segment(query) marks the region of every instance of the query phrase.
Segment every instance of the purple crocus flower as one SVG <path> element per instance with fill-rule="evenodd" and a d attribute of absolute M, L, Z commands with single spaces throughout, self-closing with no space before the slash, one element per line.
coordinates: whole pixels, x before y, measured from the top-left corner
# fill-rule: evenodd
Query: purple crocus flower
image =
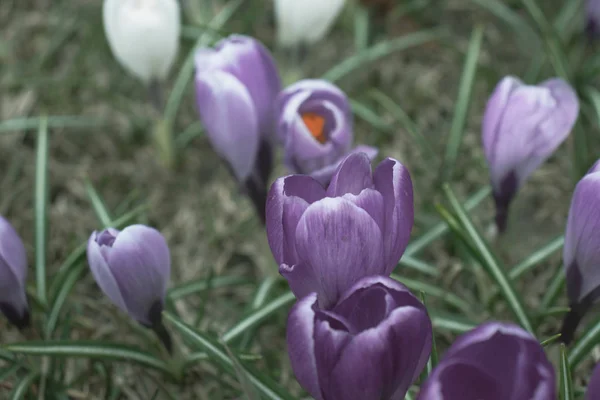
<path fill-rule="evenodd" d="M 585 400 L 595 400 L 600 399 L 600 363 L 598 363 L 594 369 L 592 374 L 588 383 Z"/>
<path fill-rule="evenodd" d="M 585 9 L 586 19 L 586 31 L 590 38 L 596 38 L 600 33 L 600 0 L 587 0 Z"/>
<path fill-rule="evenodd" d="M 88 262 L 93 275 L 98 285 L 115 305 L 143 325 L 154 328 L 161 326 L 161 314 L 167 287 L 170 276 L 170 252 L 164 237 L 155 229 L 142 225 L 132 225 L 121 231 L 111 228 L 106 229 L 100 232 L 93 232 L 88 242 L 87 249 Z"/>
<path fill-rule="evenodd" d="M 297 298 L 301 298 L 312 292 L 317 292 L 320 306 L 324 308 L 332 307 L 346 290 L 363 277 L 374 275 L 390 275 L 397 264 L 407 246 L 414 220 L 412 181 L 408 171 L 399 161 L 389 158 L 381 162 L 372 174 L 369 157 L 363 153 L 356 153 L 348 156 L 339 166 L 326 190 L 313 178 L 303 175 L 293 175 L 280 178 L 272 185 L 267 201 L 267 234 L 269 243 L 275 259 L 280 266 L 280 272 L 287 280 Z"/>
<path fill-rule="evenodd" d="M 4 218 L 0 216 L 0 310 L 14 326 L 20 329 L 27 327 L 30 322 L 30 317 L 28 304 L 25 290 L 27 271 L 27 261 L 26 252 L 22 241 L 20 237 L 9 222 Z"/>
<path fill-rule="evenodd" d="M 285 89 L 279 96 L 277 101 L 278 119 L 277 133 L 285 148 L 285 162 L 289 169 L 294 173 L 311 175 L 323 184 L 327 184 L 338 165 L 349 152 L 365 152 L 371 160 L 377 156 L 377 149 L 367 146 L 359 146 L 353 150 L 351 148 L 353 140 L 353 126 L 352 113 L 346 96 L 339 88 L 324 80 L 303 80 Z"/>
<path fill-rule="evenodd" d="M 563 249 L 563 259 L 566 275 L 567 291 L 571 310 L 564 319 L 561 339 L 566 343 L 570 342 L 581 319 L 587 311 L 600 297 L 600 238 L 598 234 L 600 227 L 600 161 L 598 161 L 579 182 L 576 187 L 571 202 L 565 235 L 565 243 Z"/>
<path fill-rule="evenodd" d="M 254 38 L 238 35 L 233 35 L 218 42 L 214 49 L 199 49 L 195 57 L 197 106 L 208 137 L 214 149 L 228 164 L 237 180 L 245 186 L 259 213 L 263 215 L 267 181 L 272 167 L 271 141 L 274 129 L 274 102 L 281 89 L 280 79 L 274 61 L 266 48 Z"/>
<path fill-rule="evenodd" d="M 292 367 L 298 381 L 316 400 L 364 400 L 368 399 L 389 400 L 401 400 L 424 367 L 429 357 L 432 344 L 432 326 L 425 307 L 410 292 L 405 286 L 387 277 L 376 276 L 364 278 L 351 287 L 341 298 L 338 304 L 327 312 L 318 306 L 317 294 L 313 293 L 298 301 L 289 314 L 287 328 L 287 344 Z"/>
<path fill-rule="evenodd" d="M 542 347 L 533 336 L 516 325 L 496 322 L 491 322 L 482 325 L 459 337 L 450 348 L 422 386 L 418 400 L 536 400 L 545 400 L 556 399 L 555 378 L 554 370 Z"/>
<path fill-rule="evenodd" d="M 499 232 L 503 232 L 506 227 L 509 206 L 518 189 L 536 168 L 548 158 L 568 136 L 576 121 L 579 110 L 579 102 L 576 94 L 569 84 L 560 79 L 551 79 L 534 86 L 526 85 L 517 78 L 509 76 L 501 80 L 488 102 L 483 119 L 482 129 L 483 133 L 483 148 L 489 165 L 494 197 L 497 211 L 496 220 Z"/>

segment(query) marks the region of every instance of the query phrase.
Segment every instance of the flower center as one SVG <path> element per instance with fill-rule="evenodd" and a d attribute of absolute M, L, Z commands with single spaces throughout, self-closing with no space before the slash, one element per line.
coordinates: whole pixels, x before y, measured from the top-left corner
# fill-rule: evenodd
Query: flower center
<path fill-rule="evenodd" d="M 301 118 L 311 134 L 316 140 L 322 144 L 324 144 L 327 140 L 324 129 L 325 127 L 325 118 L 318 114 L 310 112 L 306 112 L 301 114 Z"/>

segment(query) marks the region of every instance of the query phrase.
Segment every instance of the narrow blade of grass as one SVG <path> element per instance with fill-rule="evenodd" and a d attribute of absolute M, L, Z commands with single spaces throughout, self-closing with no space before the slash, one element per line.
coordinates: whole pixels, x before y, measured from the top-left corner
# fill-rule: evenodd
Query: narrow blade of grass
<path fill-rule="evenodd" d="M 572 346 L 568 356 L 568 362 L 571 370 L 575 370 L 580 363 L 588 356 L 591 356 L 592 350 L 600 341 L 600 319 L 599 319 L 587 326 L 585 331 L 583 334 Z"/>
<path fill-rule="evenodd" d="M 27 394 L 29 389 L 34 381 L 39 377 L 40 373 L 39 371 L 33 371 L 29 373 L 29 374 L 22 378 L 14 388 L 10 396 L 10 400 L 17 400 L 26 399 Z"/>
<path fill-rule="evenodd" d="M 540 342 L 540 344 L 542 347 L 546 347 L 554 343 L 558 340 L 559 340 L 562 335 L 560 333 L 555 335 L 554 335 Z"/>
<path fill-rule="evenodd" d="M 510 278 L 514 281 L 548 258 L 563 247 L 564 241 L 564 235 L 561 235 L 544 246 L 531 254 L 516 266 L 512 268 L 509 274 Z"/>
<path fill-rule="evenodd" d="M 112 220 L 106 207 L 103 201 L 100 197 L 98 193 L 90 181 L 86 179 L 85 184 L 87 194 L 91 202 L 97 217 L 101 224 L 106 228 L 110 227 Z"/>
<path fill-rule="evenodd" d="M 397 265 L 408 268 L 433 277 L 439 277 L 439 269 L 419 259 L 410 256 L 404 255 Z"/>
<path fill-rule="evenodd" d="M 46 281 L 46 251 L 47 219 L 48 183 L 48 128 L 47 119 L 43 118 L 39 120 L 39 126 L 37 142 L 36 167 L 35 194 L 35 249 L 36 291 L 38 300 L 45 305 L 47 304 Z"/>
<path fill-rule="evenodd" d="M 372 127 L 377 131 L 384 134 L 388 135 L 392 133 L 392 127 L 387 123 L 378 115 L 370 108 L 364 104 L 354 99 L 349 100 L 353 112 L 356 116 L 356 117 L 364 121 Z"/>
<path fill-rule="evenodd" d="M 355 10 L 354 15 L 354 37 L 355 47 L 356 53 L 360 53 L 368 47 L 369 43 L 370 21 L 369 11 L 364 7 L 362 5 L 358 5 Z"/>
<path fill-rule="evenodd" d="M 440 299 L 450 306 L 460 311 L 466 315 L 472 314 L 473 310 L 473 306 L 458 296 L 451 292 L 436 286 L 394 274 L 392 274 L 391 277 L 405 285 L 412 291 L 417 292 L 422 292 L 429 297 L 432 297 Z"/>
<path fill-rule="evenodd" d="M 520 44 L 524 38 L 529 44 L 538 43 L 536 33 L 522 17 L 518 13 L 514 11 L 501 0 L 470 0 L 475 4 L 491 13 L 511 27 L 517 34 Z"/>
<path fill-rule="evenodd" d="M 61 310 L 64 305 L 67 298 L 76 283 L 85 271 L 86 264 L 81 263 L 75 268 L 70 270 L 63 282 L 59 282 L 60 288 L 55 298 L 50 311 L 48 315 L 45 332 L 45 337 L 50 339 L 57 325 Z"/>
<path fill-rule="evenodd" d="M 555 273 L 544 295 L 540 304 L 540 310 L 547 310 L 555 304 L 556 300 L 564 286 L 565 282 L 565 274 L 562 266 L 560 266 Z"/>
<path fill-rule="evenodd" d="M 574 398 L 572 380 L 571 372 L 567 356 L 567 351 L 565 345 L 561 343 L 560 349 L 559 388 L 559 398 L 562 400 L 573 400 Z"/>
<path fill-rule="evenodd" d="M 479 25 L 473 30 L 470 41 L 461 79 L 448 140 L 446 148 L 445 156 L 441 172 L 441 181 L 446 181 L 451 180 L 462 141 L 464 133 L 473 90 L 481 46 L 483 39 L 483 26 Z"/>
<path fill-rule="evenodd" d="M 89 117 L 75 116 L 54 116 L 50 117 L 35 117 L 11 119 L 0 122 L 0 133 L 19 131 L 25 131 L 38 129 L 43 120 L 47 124 L 47 128 L 52 129 L 58 128 L 65 129 L 69 128 L 73 129 L 98 128 L 106 125 L 103 121 Z"/>
<path fill-rule="evenodd" d="M 455 333 L 460 334 L 467 332 L 475 328 L 477 324 L 467 320 L 462 316 L 458 316 L 445 313 L 430 312 L 430 315 L 434 329 L 439 330 L 444 330 Z"/>
<path fill-rule="evenodd" d="M 188 296 L 202 292 L 208 289 L 217 289 L 227 287 L 233 287 L 252 283 L 246 278 L 238 276 L 221 276 L 212 278 L 210 281 L 203 279 L 183 283 L 173 287 L 169 290 L 167 296 L 170 300 L 175 301 Z"/>

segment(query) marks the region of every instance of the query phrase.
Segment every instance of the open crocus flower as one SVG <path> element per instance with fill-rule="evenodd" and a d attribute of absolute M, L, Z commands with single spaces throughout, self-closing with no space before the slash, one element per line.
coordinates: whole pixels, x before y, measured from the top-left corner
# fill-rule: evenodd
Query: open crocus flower
<path fill-rule="evenodd" d="M 255 39 L 239 35 L 233 35 L 218 42 L 214 49 L 199 49 L 195 55 L 197 107 L 208 137 L 215 151 L 227 162 L 238 181 L 245 186 L 259 213 L 264 215 L 264 208 L 268 178 L 272 164 L 271 143 L 274 128 L 273 124 L 274 102 L 281 88 L 280 78 L 273 60 L 267 49 Z"/>
<path fill-rule="evenodd" d="M 7 318 L 10 322 L 18 328 L 22 329 L 29 325 L 30 321 L 29 307 L 27 301 L 25 289 L 27 273 L 27 261 L 26 252 L 22 241 L 20 237 L 9 222 L 4 218 L 0 216 L 0 310 Z"/>
<path fill-rule="evenodd" d="M 490 322 L 482 325 L 459 337 L 450 348 L 422 386 L 418 400 L 550 400 L 556 399 L 555 380 L 554 370 L 542 347 L 533 336 L 516 325 L 494 322 Z"/>
<path fill-rule="evenodd" d="M 517 78 L 508 76 L 501 81 L 488 101 L 483 120 L 483 146 L 489 167 L 497 213 L 496 222 L 500 232 L 505 231 L 509 206 L 518 189 L 536 168 L 546 160 L 568 136 L 576 121 L 579 110 L 579 102 L 576 94 L 569 84 L 560 79 L 551 79 L 534 86 L 526 85 Z"/>
<path fill-rule="evenodd" d="M 351 151 L 353 139 L 353 128 L 352 113 L 346 96 L 339 88 L 324 80 L 303 80 L 285 89 L 279 96 L 277 101 L 278 119 L 277 133 L 285 148 L 285 162 L 292 173 L 309 174 L 323 184 L 327 184 L 333 173 L 343 158 L 350 152 L 365 152 L 372 160 L 377 154 L 377 149 L 366 146 L 359 146 Z"/>
<path fill-rule="evenodd" d="M 324 312 L 317 303 L 317 294 L 313 293 L 298 301 L 289 314 L 287 326 L 287 344 L 292 367 L 298 381 L 316 400 L 403 400 L 409 387 L 417 378 L 428 360 L 432 344 L 432 326 L 425 307 L 401 284 L 387 277 L 377 276 L 362 279 L 348 290 L 333 309 Z"/>
<path fill-rule="evenodd" d="M 356 153 L 348 156 L 340 165 L 326 191 L 314 178 L 303 175 L 294 175 L 280 178 L 272 185 L 267 202 L 267 236 L 274 258 L 280 266 L 280 273 L 287 279 L 294 294 L 300 299 L 312 292 L 317 292 L 321 308 L 329 308 L 335 304 L 343 292 L 363 277 L 374 275 L 390 275 L 401 257 L 408 243 L 414 219 L 412 182 L 408 171 L 399 161 L 389 158 L 380 163 L 372 174 L 369 158 L 363 153 Z"/>
<path fill-rule="evenodd" d="M 328 32 L 343 8 L 346 0 L 304 0 L 300 1 L 296 0 L 274 0 L 278 40 L 281 45 L 288 47 L 315 43 L 322 39 Z"/>
<path fill-rule="evenodd" d="M 595 400 L 600 399 L 600 363 L 598 363 L 594 369 L 590 379 L 588 383 L 585 400 Z"/>
<path fill-rule="evenodd" d="M 566 343 L 570 342 L 581 319 L 592 305 L 600 299 L 600 237 L 598 233 L 600 229 L 600 161 L 598 161 L 579 182 L 576 187 L 571 202 L 565 235 L 565 243 L 563 249 L 563 259 L 566 275 L 567 291 L 571 310 L 564 319 L 561 339 Z"/>

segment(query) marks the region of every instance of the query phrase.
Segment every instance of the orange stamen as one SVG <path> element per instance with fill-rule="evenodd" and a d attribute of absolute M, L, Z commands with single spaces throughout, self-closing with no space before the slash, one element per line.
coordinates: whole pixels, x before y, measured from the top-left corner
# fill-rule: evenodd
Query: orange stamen
<path fill-rule="evenodd" d="M 308 112 L 301 114 L 301 118 L 313 137 L 319 142 L 323 144 L 328 140 L 324 132 L 325 118 L 315 113 Z"/>

